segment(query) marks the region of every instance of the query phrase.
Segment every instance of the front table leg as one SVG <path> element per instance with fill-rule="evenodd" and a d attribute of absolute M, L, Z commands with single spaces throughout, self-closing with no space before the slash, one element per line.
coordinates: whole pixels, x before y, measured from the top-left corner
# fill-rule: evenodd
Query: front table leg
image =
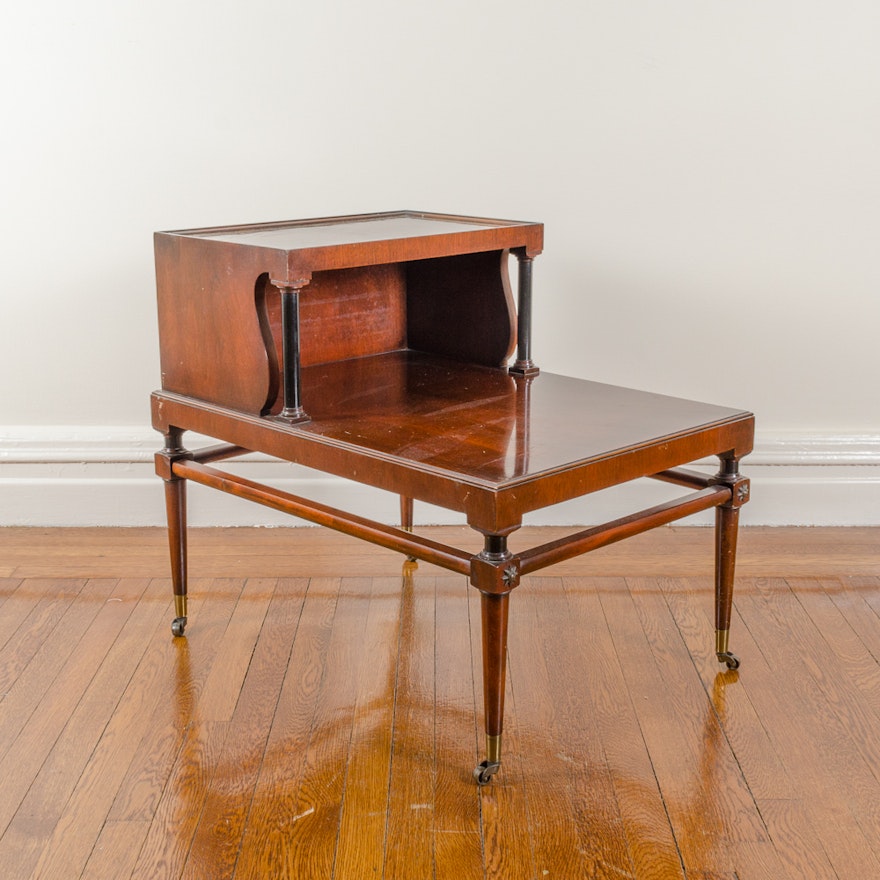
<path fill-rule="evenodd" d="M 506 536 L 486 535 L 484 550 L 472 560 L 471 582 L 481 593 L 482 651 L 485 730 L 486 734 L 486 759 L 478 765 L 473 776 L 479 785 L 486 785 L 500 768 L 506 671 L 509 594 L 519 582 L 519 563 L 507 550 Z"/>
<path fill-rule="evenodd" d="M 713 483 L 727 485 L 731 490 L 731 500 L 716 508 L 715 545 L 715 596 L 716 654 L 718 661 L 726 664 L 729 669 L 737 669 L 740 664 L 739 658 L 729 650 L 729 633 L 731 617 L 739 516 L 740 507 L 749 500 L 750 482 L 739 474 L 737 458 L 721 459 L 721 467 L 718 474 L 713 478 Z"/>

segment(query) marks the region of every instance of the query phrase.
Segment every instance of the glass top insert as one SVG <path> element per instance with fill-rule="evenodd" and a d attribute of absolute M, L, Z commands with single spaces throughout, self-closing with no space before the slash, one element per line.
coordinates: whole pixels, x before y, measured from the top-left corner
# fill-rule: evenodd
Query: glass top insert
<path fill-rule="evenodd" d="M 398 239 L 469 232 L 496 227 L 517 224 L 468 222 L 413 215 L 393 215 L 388 217 L 309 224 L 296 224 L 271 226 L 263 228 L 220 229 L 216 231 L 204 230 L 190 233 L 195 237 L 281 250 L 297 250 Z"/>

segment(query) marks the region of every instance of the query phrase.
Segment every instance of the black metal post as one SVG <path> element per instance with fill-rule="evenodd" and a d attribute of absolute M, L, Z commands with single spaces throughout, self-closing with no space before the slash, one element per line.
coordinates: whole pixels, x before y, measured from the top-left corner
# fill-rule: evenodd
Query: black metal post
<path fill-rule="evenodd" d="M 531 358 L 532 271 L 533 259 L 524 252 L 516 252 L 519 266 L 518 287 L 517 330 L 517 358 L 509 372 L 523 375 L 535 375 L 540 371 Z"/>
<path fill-rule="evenodd" d="M 290 423 L 305 421 L 309 418 L 302 406 L 301 397 L 299 311 L 299 287 L 279 286 L 281 297 L 282 333 L 283 341 L 283 365 L 282 369 L 283 387 L 283 408 L 277 417 L 281 420 Z"/>

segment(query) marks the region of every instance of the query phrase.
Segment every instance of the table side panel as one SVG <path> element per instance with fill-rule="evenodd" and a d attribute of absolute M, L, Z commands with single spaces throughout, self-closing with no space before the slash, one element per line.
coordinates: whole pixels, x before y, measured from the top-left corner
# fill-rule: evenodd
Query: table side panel
<path fill-rule="evenodd" d="M 265 273 L 284 271 L 283 266 L 269 262 L 264 252 L 213 242 L 157 234 L 155 238 L 156 268 L 162 386 L 165 390 L 219 403 L 244 412 L 259 413 L 270 408 L 278 393 L 278 374 L 274 351 L 270 351 L 259 320 L 257 279 Z"/>

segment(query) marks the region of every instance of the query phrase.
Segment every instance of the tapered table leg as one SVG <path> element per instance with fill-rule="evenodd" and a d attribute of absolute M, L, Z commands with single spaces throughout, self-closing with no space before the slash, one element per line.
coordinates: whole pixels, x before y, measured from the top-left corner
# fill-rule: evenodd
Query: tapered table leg
<path fill-rule="evenodd" d="M 175 618 L 172 624 L 172 631 L 175 636 L 183 636 L 187 618 L 187 540 L 186 517 L 186 481 L 182 479 L 165 480 L 165 493 L 172 580 L 175 608 Z"/>
<path fill-rule="evenodd" d="M 414 509 L 414 503 L 412 498 L 400 495 L 400 509 L 401 527 L 407 531 L 412 531 L 413 527 Z"/>
<path fill-rule="evenodd" d="M 719 662 L 724 662 L 730 668 L 738 668 L 740 661 L 729 649 L 729 635 L 732 606 L 739 514 L 739 508 L 717 507 L 716 512 L 715 597 L 716 652 Z"/>
<path fill-rule="evenodd" d="M 713 483 L 730 486 L 731 499 L 716 509 L 715 542 L 715 600 L 716 654 L 718 661 L 724 663 L 732 670 L 740 666 L 739 658 L 729 650 L 729 635 L 732 607 L 740 507 L 750 498 L 750 482 L 738 473 L 738 459 L 722 459 L 720 472 L 713 478 Z"/>
<path fill-rule="evenodd" d="M 481 785 L 486 785 L 500 768 L 506 676 L 509 603 L 509 593 L 519 583 L 520 562 L 507 549 L 506 537 L 502 535 L 486 535 L 484 550 L 471 562 L 471 583 L 481 592 L 481 610 L 484 711 L 486 739 L 486 759 L 478 765 L 474 772 L 474 779 Z"/>
<path fill-rule="evenodd" d="M 484 710 L 486 741 L 486 759 L 477 768 L 474 775 L 478 783 L 486 784 L 500 767 L 506 678 L 508 618 L 509 614 L 509 592 L 500 595 L 483 593 L 481 599 Z"/>
<path fill-rule="evenodd" d="M 414 500 L 410 497 L 400 495 L 400 512 L 401 526 L 405 531 L 412 532 L 414 524 Z M 416 557 L 409 555 L 407 557 L 407 563 L 417 563 Z"/>
<path fill-rule="evenodd" d="M 186 510 L 186 481 L 175 474 L 173 468 L 176 461 L 193 457 L 182 445 L 183 430 L 171 426 L 165 435 L 165 446 L 156 456 L 156 471 L 164 479 L 168 533 L 173 591 L 175 606 L 175 617 L 172 623 L 172 631 L 175 636 L 182 636 L 186 625 L 187 615 L 187 533 Z"/>

